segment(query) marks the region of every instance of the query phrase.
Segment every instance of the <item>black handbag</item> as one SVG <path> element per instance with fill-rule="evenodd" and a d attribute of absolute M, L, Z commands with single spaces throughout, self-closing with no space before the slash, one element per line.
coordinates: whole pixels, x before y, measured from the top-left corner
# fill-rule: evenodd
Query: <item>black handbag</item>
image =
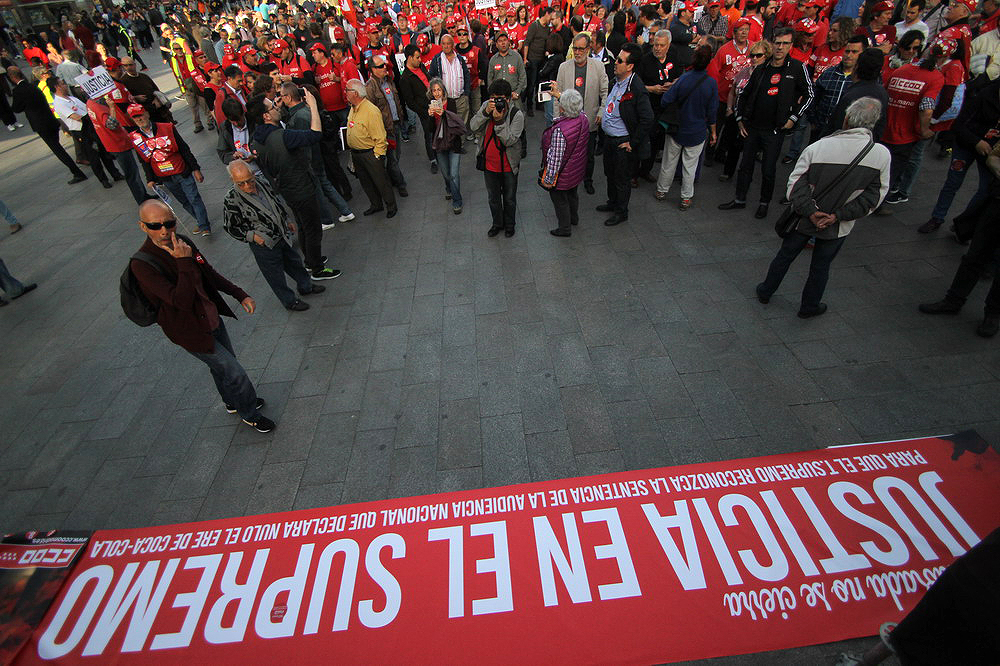
<path fill-rule="evenodd" d="M 787 237 L 794 231 L 803 217 L 795 212 L 793 205 L 788 205 L 782 212 L 775 223 L 775 231 L 778 236 L 783 239 Z M 835 178 L 831 179 L 828 185 L 821 191 L 813 195 L 813 200 L 817 201 L 824 197 L 831 189 L 837 183 L 867 155 L 874 145 L 874 140 L 870 138 L 869 141 L 859 154 Z"/>
<path fill-rule="evenodd" d="M 674 135 L 680 130 L 680 115 L 682 106 L 687 100 L 699 87 L 704 82 L 708 75 L 705 73 L 684 97 L 676 99 L 665 106 L 656 120 L 664 129 L 667 134 Z"/>

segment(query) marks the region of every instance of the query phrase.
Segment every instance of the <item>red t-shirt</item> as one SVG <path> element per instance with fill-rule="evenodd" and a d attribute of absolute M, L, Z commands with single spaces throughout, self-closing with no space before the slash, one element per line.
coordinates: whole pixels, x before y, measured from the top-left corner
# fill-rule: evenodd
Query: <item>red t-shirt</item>
<path fill-rule="evenodd" d="M 86 104 L 89 115 L 104 148 L 109 152 L 117 153 L 129 151 L 132 146 L 131 140 L 125 130 L 121 126 L 116 130 L 110 130 L 104 125 L 111 112 L 108 107 L 93 100 L 88 100 Z M 121 122 L 123 114 L 116 114 L 117 119 Z"/>
<path fill-rule="evenodd" d="M 808 64 L 811 54 L 811 48 L 804 51 L 794 47 L 790 51 L 790 56 L 794 59 L 804 64 Z"/>
<path fill-rule="evenodd" d="M 834 67 L 841 62 L 843 55 L 843 47 L 835 51 L 830 48 L 829 44 L 825 43 L 814 49 L 811 55 L 808 64 L 814 68 L 814 80 L 818 79 L 821 73 L 830 67 Z"/>
<path fill-rule="evenodd" d="M 506 152 L 501 150 L 498 146 L 500 143 L 498 139 L 494 139 L 494 125 L 492 120 L 490 120 L 485 135 L 485 169 L 491 172 L 500 173 L 512 171 L 510 164 L 506 156 Z"/>
<path fill-rule="evenodd" d="M 927 70 L 915 65 L 907 64 L 899 68 L 890 79 L 887 88 L 889 100 L 886 129 L 882 137 L 883 143 L 898 145 L 912 143 L 921 139 L 920 130 L 919 105 L 923 98 L 937 99 L 944 81 L 943 75 L 937 70 Z"/>
<path fill-rule="evenodd" d="M 951 59 L 938 69 L 943 77 L 943 86 L 952 86 L 956 87 L 965 82 L 966 77 L 965 73 L 965 69 L 960 59 Z M 954 119 L 937 123 L 932 124 L 932 129 L 936 132 L 951 129 Z"/>
<path fill-rule="evenodd" d="M 877 32 L 873 32 L 869 26 L 859 26 L 856 30 L 855 34 L 868 37 L 872 47 L 878 47 L 887 42 L 891 43 L 895 43 L 897 38 L 896 33 L 896 29 L 894 25 L 890 24 L 881 29 Z"/>
<path fill-rule="evenodd" d="M 797 4 L 796 0 L 792 0 L 784 3 L 779 9 L 775 18 L 775 22 L 784 25 L 789 26 L 799 19 L 803 17 L 803 12 L 797 9 Z"/>
<path fill-rule="evenodd" d="M 750 25 L 750 31 L 748 37 L 749 43 L 753 44 L 759 41 L 763 38 L 763 23 L 757 15 L 753 15 L 749 17 Z"/>
<path fill-rule="evenodd" d="M 320 95 L 320 101 L 324 109 L 328 111 L 334 111 L 346 108 L 342 86 L 343 80 L 339 81 L 333 80 L 337 75 L 335 71 L 335 66 L 332 60 L 327 60 L 326 65 L 314 64 L 314 70 Z"/>
<path fill-rule="evenodd" d="M 710 67 L 711 72 L 717 83 L 720 102 L 726 102 L 735 75 L 741 69 L 752 64 L 749 57 L 749 45 L 741 51 L 732 40 L 720 47 Z"/>

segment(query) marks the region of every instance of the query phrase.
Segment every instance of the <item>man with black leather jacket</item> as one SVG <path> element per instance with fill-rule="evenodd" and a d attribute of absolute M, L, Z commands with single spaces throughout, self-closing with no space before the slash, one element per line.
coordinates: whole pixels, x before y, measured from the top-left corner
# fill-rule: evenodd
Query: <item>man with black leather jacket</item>
<path fill-rule="evenodd" d="M 736 117 L 740 133 L 746 138 L 737 177 L 735 199 L 719 205 L 720 210 L 744 209 L 747 195 L 752 180 L 758 151 L 763 151 L 760 202 L 754 216 L 757 220 L 766 217 L 775 186 L 776 166 L 785 136 L 814 101 L 811 78 L 802 63 L 789 57 L 794 32 L 786 27 L 775 31 L 773 55 L 769 61 L 755 68 L 736 105 Z"/>

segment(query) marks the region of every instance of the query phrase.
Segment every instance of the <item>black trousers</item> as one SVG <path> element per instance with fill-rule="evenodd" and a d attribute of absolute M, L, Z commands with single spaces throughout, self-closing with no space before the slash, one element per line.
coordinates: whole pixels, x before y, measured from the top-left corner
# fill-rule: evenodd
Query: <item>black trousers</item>
<path fill-rule="evenodd" d="M 963 305 L 977 284 L 984 269 L 993 262 L 1000 244 L 1000 221 L 995 212 L 1000 200 L 994 198 L 991 205 L 986 207 L 977 224 L 967 252 L 962 258 L 947 294 L 945 300 L 959 305 Z M 996 274 L 986 298 L 984 311 L 986 316 L 1000 316 L 1000 274 Z"/>
<path fill-rule="evenodd" d="M 484 174 L 492 220 L 492 228 L 503 228 L 508 231 L 513 231 L 515 227 L 517 183 L 517 174 L 506 172 L 500 173 L 487 170 Z"/>
<path fill-rule="evenodd" d="M 524 107 L 525 111 L 531 110 L 537 106 L 537 92 L 536 88 L 538 84 L 538 72 L 544 63 L 545 59 L 534 61 L 528 61 L 525 63 L 527 86 L 524 95 Z"/>
<path fill-rule="evenodd" d="M 51 132 L 39 133 L 38 135 L 49 148 L 54 155 L 69 168 L 74 177 L 86 177 L 80 168 L 69 155 L 60 143 L 58 130 Z"/>
<path fill-rule="evenodd" d="M 107 172 L 113 177 L 121 176 L 113 156 L 105 150 L 98 137 L 89 118 L 85 116 L 82 129 L 70 132 L 74 138 L 81 146 L 84 156 L 98 180 L 105 182 L 108 177 Z"/>
<path fill-rule="evenodd" d="M 4 94 L 0 92 L 0 122 L 6 126 L 12 125 L 16 123 L 16 117 L 12 110 L 9 102 Z"/>
<path fill-rule="evenodd" d="M 765 130 L 748 127 L 737 178 L 736 191 L 736 200 L 746 201 L 749 188 L 752 182 L 756 161 L 756 155 L 759 150 L 763 152 L 760 198 L 760 203 L 770 203 L 773 196 L 776 179 L 776 167 L 785 135 L 783 131 Z"/>
<path fill-rule="evenodd" d="M 322 230 L 318 200 L 315 194 L 300 200 L 287 199 L 296 220 L 299 241 L 306 267 L 312 271 L 317 271 L 323 269 L 321 245 Z"/>
<path fill-rule="evenodd" d="M 628 137 L 618 137 L 606 136 L 603 157 L 603 163 L 607 183 L 608 203 L 614 206 L 616 214 L 623 217 L 628 217 L 628 207 L 632 188 L 630 182 L 634 162 L 631 153 L 620 146 L 628 141 Z"/>
<path fill-rule="evenodd" d="M 891 158 L 890 167 L 890 191 L 894 191 L 898 188 L 898 184 L 902 174 L 909 160 L 914 148 L 920 142 L 913 142 L 905 144 L 885 144 L 889 150 Z"/>
<path fill-rule="evenodd" d="M 638 168 L 634 176 L 650 174 L 657 152 L 664 148 L 665 138 L 665 131 L 662 125 L 654 121 L 648 136 L 651 145 L 649 157 L 638 162 Z"/>
<path fill-rule="evenodd" d="M 361 151 L 352 150 L 352 154 L 357 176 L 372 206 L 378 208 L 385 206 L 391 209 L 396 208 L 396 202 L 394 193 L 390 184 L 385 164 L 386 157 L 377 158 L 372 149 Z"/>
<path fill-rule="evenodd" d="M 435 121 L 428 117 L 418 116 L 419 117 L 423 133 L 425 149 L 428 159 L 428 160 L 432 162 L 436 160 L 436 155 L 432 145 L 432 140 L 435 129 Z"/>
<path fill-rule="evenodd" d="M 288 286 L 285 278 L 286 274 L 294 280 L 299 293 L 306 294 L 312 291 L 312 282 L 299 254 L 282 238 L 271 249 L 251 241 L 249 246 L 257 264 L 266 281 L 283 306 L 288 308 L 298 300 L 296 295 Z"/>
<path fill-rule="evenodd" d="M 567 190 L 556 190 L 554 189 L 549 191 L 550 197 L 553 203 L 560 229 L 570 230 L 572 225 L 578 224 L 579 219 L 578 212 L 579 201 L 578 196 L 578 186 Z"/>

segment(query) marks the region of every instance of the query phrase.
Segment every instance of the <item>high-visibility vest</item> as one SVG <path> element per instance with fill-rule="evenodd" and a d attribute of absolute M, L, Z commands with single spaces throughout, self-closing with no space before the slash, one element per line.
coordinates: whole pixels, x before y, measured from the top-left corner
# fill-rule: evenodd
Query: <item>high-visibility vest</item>
<path fill-rule="evenodd" d="M 171 67 L 178 80 L 182 81 L 189 77 L 195 66 L 193 62 L 193 58 L 185 40 L 176 36 L 170 42 L 171 54 L 174 44 L 181 44 L 184 54 L 186 67 L 188 76 L 184 76 L 176 57 L 171 55 Z"/>
<path fill-rule="evenodd" d="M 154 173 L 158 177 L 167 177 L 183 173 L 185 169 L 185 162 L 179 151 L 172 123 L 154 123 L 154 136 L 150 137 L 138 130 L 129 133 L 136 151 L 143 160 L 150 164 Z"/>

